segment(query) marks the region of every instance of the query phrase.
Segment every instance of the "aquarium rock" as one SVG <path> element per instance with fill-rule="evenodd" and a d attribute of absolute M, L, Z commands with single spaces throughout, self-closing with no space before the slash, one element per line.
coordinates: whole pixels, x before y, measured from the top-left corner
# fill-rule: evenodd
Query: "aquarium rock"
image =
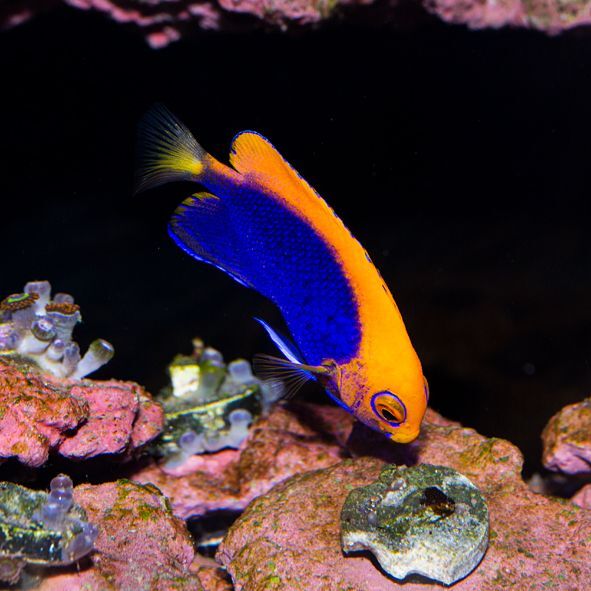
<path fill-rule="evenodd" d="M 587 398 L 581 402 L 569 405 L 562 409 L 550 419 L 542 434 L 543 446 L 543 463 L 547 469 L 568 474 L 591 475 L 591 398 Z"/>
<path fill-rule="evenodd" d="M 341 515 L 342 546 L 345 553 L 369 549 L 373 553 L 384 570 L 397 579 L 404 579 L 411 574 L 418 574 L 449 586 L 469 574 L 480 562 L 488 546 L 488 512 L 486 503 L 479 491 L 469 480 L 452 468 L 423 464 L 410 468 L 388 465 L 383 468 L 377 482 L 351 491 L 345 502 Z"/>
<path fill-rule="evenodd" d="M 84 400 L 71 395 L 70 386 L 49 383 L 38 373 L 16 367 L 0 356 L 0 458 L 9 458 L 14 457 L 24 464 L 34 467 L 38 467 L 47 461 L 50 449 L 54 449 L 67 437 L 72 435 L 78 427 L 86 421 L 89 415 L 88 403 Z"/>
<path fill-rule="evenodd" d="M 193 339 L 193 354 L 188 356 L 178 355 L 169 366 L 170 386 L 164 389 L 159 397 L 165 409 L 165 426 L 162 435 L 154 445 L 155 454 L 166 456 L 168 469 L 178 469 L 196 454 L 210 453 L 229 448 L 238 449 L 248 435 L 250 426 L 255 418 L 268 410 L 275 399 L 275 385 L 262 382 L 253 375 L 250 364 L 245 360 L 237 360 L 226 365 L 220 352 L 210 347 L 205 347 L 200 339 Z"/>
<path fill-rule="evenodd" d="M 211 558 L 205 557 L 197 554 L 191 566 L 191 571 L 198 575 L 205 591 L 235 591 L 229 576 L 221 566 Z"/>
<path fill-rule="evenodd" d="M 164 423 L 164 415 L 162 407 L 154 401 L 144 388 L 133 382 L 123 382 L 114 380 L 101 382 L 87 380 L 82 383 L 72 385 L 71 395 L 88 403 L 89 413 L 88 420 L 78 428 L 75 434 L 65 437 L 58 447 L 59 453 L 68 458 L 80 460 L 106 454 L 116 454 L 128 457 L 137 449 L 151 441 L 160 434 Z"/>
<path fill-rule="evenodd" d="M 278 591 L 305 589 L 372 591 L 433 591 L 442 589 L 441 584 L 408 578 L 402 583 L 387 575 L 365 554 L 344 555 L 341 546 L 341 512 L 351 490 L 370 485 L 376 481 L 385 465 L 382 460 L 367 455 L 382 455 L 384 448 L 411 466 L 427 463 L 449 467 L 459 471 L 478 487 L 487 502 L 490 519 L 489 548 L 477 569 L 453 585 L 454 591 L 498 591 L 502 589 L 554 589 L 560 591 L 587 589 L 591 574 L 591 513 L 566 500 L 543 496 L 532 492 L 521 478 L 522 458 L 518 449 L 507 441 L 482 436 L 428 410 L 419 439 L 409 445 L 393 445 L 386 441 L 372 440 L 363 457 L 343 461 L 327 468 L 295 475 L 252 501 L 230 528 L 215 557 L 228 569 L 236 589 L 272 589 Z M 360 448 L 361 431 L 355 443 Z"/>
<path fill-rule="evenodd" d="M 572 497 L 571 501 L 578 506 L 591 511 L 591 484 L 586 484 L 578 490 L 576 494 Z"/>
<path fill-rule="evenodd" d="M 184 519 L 201 516 L 216 510 L 243 510 L 253 498 L 270 490 L 274 485 L 299 472 L 327 467 L 340 461 L 345 455 L 344 444 L 352 420 L 348 414 L 333 406 L 291 402 L 289 407 L 275 406 L 268 416 L 259 418 L 252 427 L 249 435 L 240 450 L 228 449 L 212 454 L 196 455 L 180 466 L 152 464 L 132 473 L 131 477 L 137 481 L 155 484 L 170 499 L 175 515 Z"/>
<path fill-rule="evenodd" d="M 62 379 L 40 373 L 34 366 L 16 365 L 0 355 L 0 458 L 16 458 L 22 463 L 32 467 L 42 466 L 47 460 L 51 449 L 69 458 L 84 459 L 103 454 L 117 454 L 127 456 L 159 434 L 163 424 L 163 410 L 142 387 L 130 382 L 80 380 Z"/>
<path fill-rule="evenodd" d="M 73 485 L 69 476 L 59 475 L 50 482 L 50 494 L 33 490 L 8 482 L 0 482 L 0 580 L 7 582 L 18 580 L 21 569 L 28 564 L 47 566 L 66 565 L 77 561 L 92 551 L 98 534 L 97 526 L 89 522 L 83 508 L 73 502 Z"/>
<path fill-rule="evenodd" d="M 553 34 L 575 27 L 588 25 L 590 21 L 588 0 L 565 2 L 556 0 L 534 3 L 523 0 L 507 0 L 503 2 L 492 2 L 448 0 L 418 0 L 416 10 L 409 13 L 407 4 L 392 2 L 385 6 L 375 0 L 335 0 L 320 2 L 314 0 L 282 1 L 270 0 L 177 0 L 153 0 L 146 2 L 139 0 L 37 0 L 28 2 L 18 1 L 0 4 L 0 27 L 5 28 L 17 26 L 40 13 L 64 4 L 81 10 L 96 11 L 125 26 L 134 26 L 141 30 L 150 47 L 157 49 L 194 34 L 198 30 L 254 30 L 264 25 L 281 29 L 306 26 L 339 17 L 350 22 L 379 23 L 389 22 L 393 25 L 422 19 L 421 6 L 447 22 L 466 25 L 471 29 L 497 28 L 505 26 L 531 28 Z"/>
<path fill-rule="evenodd" d="M 62 293 L 51 295 L 51 287 L 48 281 L 34 281 L 26 284 L 23 292 L 7 296 L 0 303 L 0 355 L 18 364 L 34 364 L 44 371 L 60 378 L 69 377 L 75 379 L 83 378 L 107 363 L 113 356 L 114 350 L 111 344 L 101 339 L 94 341 L 82 357 L 78 344 L 72 340 L 72 334 L 75 327 L 81 320 L 80 310 L 71 295 Z"/>
<path fill-rule="evenodd" d="M 450 23 L 467 25 L 470 29 L 499 28 L 505 26 L 536 29 L 551 34 L 555 34 L 576 27 L 589 25 L 591 19 L 589 15 L 589 2 L 585 0 L 566 2 L 559 0 L 548 0 L 544 2 L 527 2 L 527 0 L 506 0 L 502 2 L 472 0 L 468 1 L 450 0 L 421 0 L 428 11 L 435 14 L 445 21 Z"/>
<path fill-rule="evenodd" d="M 79 591 L 83 589 L 94 591 L 204 591 L 198 577 L 189 570 L 195 554 L 190 536 L 183 521 L 173 516 L 166 498 L 153 486 L 145 486 L 126 480 L 97 485 L 83 484 L 74 489 L 75 500 L 86 510 L 91 522 L 99 525 L 99 534 L 95 544 L 95 551 L 90 556 L 90 566 L 79 571 L 73 570 L 42 579 L 37 591 Z"/>

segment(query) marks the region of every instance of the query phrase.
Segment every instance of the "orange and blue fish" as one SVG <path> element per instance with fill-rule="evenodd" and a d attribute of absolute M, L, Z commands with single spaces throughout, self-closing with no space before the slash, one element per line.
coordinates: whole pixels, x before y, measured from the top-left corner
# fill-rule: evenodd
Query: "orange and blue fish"
<path fill-rule="evenodd" d="M 367 253 L 329 206 L 284 159 L 268 140 L 256 132 L 243 131 L 234 138 L 227 166 L 205 152 L 185 126 L 163 106 L 156 106 L 144 118 L 140 127 L 140 166 L 138 172 L 138 191 L 171 181 L 186 180 L 197 182 L 208 191 L 193 194 L 178 207 L 169 225 L 169 232 L 174 241 L 191 256 L 219 268 L 243 285 L 255 290 L 272 301 L 282 313 L 292 339 L 285 338 L 264 322 L 259 320 L 286 359 L 267 358 L 267 365 L 278 375 L 300 381 L 313 377 L 323 385 L 331 397 L 359 420 L 397 442 L 410 442 L 417 437 L 428 400 L 428 388 L 421 366 L 393 297 Z"/>

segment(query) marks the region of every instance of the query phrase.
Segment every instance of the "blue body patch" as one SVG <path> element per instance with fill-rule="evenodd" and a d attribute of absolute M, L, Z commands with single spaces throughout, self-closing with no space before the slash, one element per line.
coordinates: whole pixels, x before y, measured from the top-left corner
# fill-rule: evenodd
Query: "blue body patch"
<path fill-rule="evenodd" d="M 294 341 L 304 356 L 306 364 L 317 365 L 325 359 L 332 359 L 338 363 L 345 363 L 357 354 L 361 337 L 359 318 L 351 287 L 331 249 L 309 225 L 275 199 L 260 191 L 203 182 L 220 197 L 192 198 L 179 207 L 170 223 L 169 232 L 176 243 L 186 252 L 199 260 L 215 265 L 241 283 L 254 289 L 272 301 L 281 311 Z"/>

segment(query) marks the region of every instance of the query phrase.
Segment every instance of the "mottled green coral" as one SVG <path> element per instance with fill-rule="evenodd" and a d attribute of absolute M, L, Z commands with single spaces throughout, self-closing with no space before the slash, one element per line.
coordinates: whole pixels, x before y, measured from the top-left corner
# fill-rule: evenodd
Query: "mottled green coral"
<path fill-rule="evenodd" d="M 341 514 L 341 527 L 343 548 L 346 552 L 365 549 L 371 550 L 385 570 L 397 578 L 403 578 L 412 573 L 422 574 L 449 585 L 467 574 L 478 564 L 485 552 L 488 541 L 488 511 L 486 503 L 480 492 L 471 482 L 452 468 L 424 464 L 410 468 L 393 465 L 385 466 L 376 483 L 350 491 Z"/>
<path fill-rule="evenodd" d="M 60 530 L 47 529 L 40 520 L 32 518 L 47 501 L 48 496 L 46 492 L 32 490 L 9 482 L 0 482 L 0 556 L 5 558 L 18 559 L 27 563 L 42 564 L 64 564 L 64 558 L 63 551 L 82 530 L 81 523 L 87 522 L 86 512 L 80 507 L 74 504 L 69 511 L 70 518 Z"/>

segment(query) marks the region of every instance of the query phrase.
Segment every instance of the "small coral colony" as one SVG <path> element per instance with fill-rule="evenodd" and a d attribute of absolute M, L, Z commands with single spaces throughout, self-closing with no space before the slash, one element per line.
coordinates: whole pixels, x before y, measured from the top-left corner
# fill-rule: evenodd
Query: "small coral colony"
<path fill-rule="evenodd" d="M 221 353 L 195 338 L 191 354 L 177 356 L 168 367 L 170 382 L 154 399 L 136 383 L 88 380 L 87 376 L 108 362 L 115 352 L 111 344 L 99 338 L 82 354 L 72 335 L 82 313 L 71 295 L 52 292 L 48 281 L 33 281 L 0 302 L 0 458 L 27 465 L 30 471 L 61 457 L 61 465 L 94 459 L 132 478 L 102 485 L 82 484 L 75 488 L 69 475 L 54 473 L 48 493 L 9 482 L 0 482 L 0 579 L 10 586 L 21 582 L 44 589 L 220 589 L 243 588 L 235 570 L 222 571 L 227 552 L 214 565 L 220 586 L 208 587 L 182 517 L 206 515 L 216 491 L 233 499 L 226 504 L 239 511 L 282 479 L 314 468 L 298 462 L 267 467 L 275 476 L 238 484 L 241 474 L 251 473 L 267 429 L 275 432 L 273 447 L 280 453 L 279 432 L 304 454 L 317 448 L 355 420 L 378 435 L 373 445 L 384 450 L 411 443 L 419 434 L 429 395 L 427 382 L 393 297 L 366 252 L 331 209 L 265 138 L 254 132 L 242 132 L 233 141 L 228 167 L 206 153 L 183 124 L 163 107 L 156 107 L 142 120 L 138 189 L 143 190 L 174 180 L 191 180 L 205 188 L 182 203 L 170 222 L 169 233 L 179 247 L 194 258 L 213 265 L 273 302 L 283 314 L 289 337 L 257 318 L 281 355 L 255 357 L 255 373 L 245 359 L 226 364 Z M 385 590 L 412 574 L 449 586 L 469 575 L 481 562 L 489 542 L 489 519 L 486 499 L 470 480 L 452 468 L 423 463 L 414 467 L 386 465 L 376 483 L 352 489 L 342 505 L 340 536 L 343 558 L 370 551 L 378 560 Z M 302 426 L 287 428 L 286 402 L 306 380 L 316 380 L 336 404 L 340 416 L 329 436 Z M 344 442 L 314 456 L 318 466 L 331 465 L 353 454 Z M 150 535 L 167 543 L 140 537 L 147 526 L 169 528 Z M 295 589 L 274 573 L 272 589 Z M 112 526 L 113 515 L 125 516 L 117 527 Z M 130 568 L 117 566 L 121 552 Z M 171 498 L 168 502 L 154 482 Z"/>

